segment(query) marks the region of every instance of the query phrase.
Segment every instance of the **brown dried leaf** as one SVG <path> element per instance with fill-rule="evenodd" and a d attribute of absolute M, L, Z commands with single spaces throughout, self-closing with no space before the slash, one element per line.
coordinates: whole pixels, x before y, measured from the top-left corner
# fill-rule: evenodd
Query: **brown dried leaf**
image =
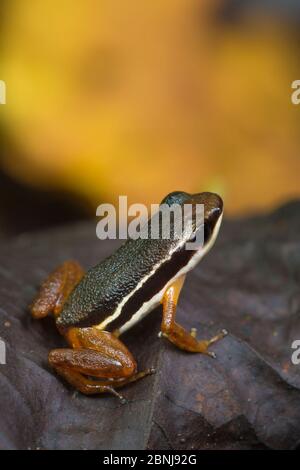
<path fill-rule="evenodd" d="M 137 359 L 140 369 L 150 366 L 157 367 L 157 374 L 127 387 L 123 392 L 130 402 L 123 407 L 114 397 L 85 397 L 74 391 L 52 372 L 47 365 L 47 354 L 50 349 L 64 344 L 51 319 L 33 321 L 26 309 L 42 279 L 58 264 L 68 258 L 75 258 L 88 268 L 116 248 L 118 242 L 101 242 L 96 239 L 94 224 L 82 224 L 40 234 L 21 236 L 9 244 L 2 243 L 0 258 L 0 335 L 7 344 L 7 365 L 0 365 L 0 448 L 87 449 L 147 449 L 295 448 L 300 440 L 300 367 L 291 363 L 291 342 L 300 338 L 300 248 L 299 235 L 300 231 L 299 202 L 285 206 L 270 216 L 225 222 L 216 246 L 203 262 L 189 275 L 180 300 L 177 319 L 186 327 L 197 327 L 201 337 L 210 336 L 225 326 L 231 334 L 213 347 L 218 359 L 181 352 L 157 336 L 161 317 L 159 308 L 123 338 Z"/>

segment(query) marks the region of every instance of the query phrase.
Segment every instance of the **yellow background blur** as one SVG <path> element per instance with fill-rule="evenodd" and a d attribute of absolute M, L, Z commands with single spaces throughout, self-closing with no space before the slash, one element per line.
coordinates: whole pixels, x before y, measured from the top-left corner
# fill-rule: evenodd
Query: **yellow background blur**
<path fill-rule="evenodd" d="M 0 79 L 5 80 L 7 87 L 7 104 L 0 107 L 1 130 L 10 142 L 11 150 L 0 156 L 2 168 L 16 179 L 38 187 L 71 191 L 88 200 L 93 208 L 104 201 L 115 201 L 118 195 L 127 194 L 130 202 L 156 203 L 167 193 L 176 189 L 194 192 L 212 190 L 222 193 L 228 214 L 265 210 L 300 194 L 299 122 L 300 108 L 291 103 L 291 82 L 300 78 L 299 63 L 299 38 L 290 22 L 268 12 L 253 9 L 245 12 L 235 21 L 225 21 L 220 13 L 228 2 L 219 0 L 153 0 L 149 2 L 137 0 L 10 0 L 1 7 Z"/>

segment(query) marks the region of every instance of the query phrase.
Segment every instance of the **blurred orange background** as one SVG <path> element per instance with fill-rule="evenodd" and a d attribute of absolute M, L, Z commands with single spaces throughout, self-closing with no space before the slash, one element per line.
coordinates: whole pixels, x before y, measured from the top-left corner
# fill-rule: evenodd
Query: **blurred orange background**
<path fill-rule="evenodd" d="M 270 9 L 267 2 L 236 2 L 221 0 L 155 0 L 148 2 L 133 0 L 11 0 L 4 1 L 1 10 L 0 79 L 5 80 L 7 88 L 7 104 L 0 107 L 0 123 L 6 151 L 1 153 L 1 168 L 15 180 L 35 188 L 67 191 L 88 202 L 91 212 L 102 202 L 115 202 L 119 195 L 128 195 L 130 202 L 156 203 L 168 192 L 179 189 L 192 192 L 208 190 L 219 192 L 225 199 L 227 214 L 233 215 L 267 210 L 289 199 L 300 195 L 299 121 L 300 108 L 291 103 L 291 83 L 299 77 L 299 19 L 292 8 Z"/>

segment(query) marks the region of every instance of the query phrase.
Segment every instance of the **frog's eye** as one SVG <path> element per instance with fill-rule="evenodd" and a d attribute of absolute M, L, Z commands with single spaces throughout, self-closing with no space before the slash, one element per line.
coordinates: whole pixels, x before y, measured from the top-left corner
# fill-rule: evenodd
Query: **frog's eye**
<path fill-rule="evenodd" d="M 170 206 L 172 206 L 174 204 L 178 204 L 180 205 L 191 200 L 191 195 L 185 192 L 181 191 L 175 191 L 173 192 L 168 194 L 161 202 L 161 204 L 166 204 Z"/>

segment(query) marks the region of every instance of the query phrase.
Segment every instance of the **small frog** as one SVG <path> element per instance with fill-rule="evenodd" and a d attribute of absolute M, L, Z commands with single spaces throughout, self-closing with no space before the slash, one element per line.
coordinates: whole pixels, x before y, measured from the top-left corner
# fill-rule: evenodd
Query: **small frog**
<path fill-rule="evenodd" d="M 174 205 L 190 204 L 192 208 L 197 204 L 204 204 L 204 220 L 191 231 L 182 231 L 181 236 L 165 238 L 129 239 L 113 254 L 85 273 L 81 266 L 75 261 L 66 261 L 60 266 L 44 281 L 36 298 L 30 308 L 32 316 L 37 319 L 53 314 L 59 331 L 65 338 L 70 347 L 63 349 L 54 349 L 49 354 L 49 363 L 63 378 L 78 390 L 86 395 L 108 392 L 118 396 L 123 402 L 127 401 L 116 391 L 121 387 L 155 372 L 153 368 L 137 373 L 137 365 L 131 353 L 120 340 L 119 336 L 133 326 L 158 305 L 162 303 L 162 313 L 161 334 L 179 348 L 186 351 L 203 353 L 215 358 L 215 353 L 209 351 L 208 347 L 226 335 L 226 330 L 222 330 L 219 334 L 208 340 L 197 340 L 195 328 L 189 332 L 177 323 L 175 317 L 178 300 L 187 272 L 191 270 L 212 247 L 219 231 L 223 213 L 223 201 L 218 195 L 206 192 L 192 195 L 184 192 L 173 192 L 164 198 L 161 204 Z M 204 243 L 199 245 L 196 250 L 186 249 L 187 243 L 195 239 L 196 231 L 204 228 Z"/>

